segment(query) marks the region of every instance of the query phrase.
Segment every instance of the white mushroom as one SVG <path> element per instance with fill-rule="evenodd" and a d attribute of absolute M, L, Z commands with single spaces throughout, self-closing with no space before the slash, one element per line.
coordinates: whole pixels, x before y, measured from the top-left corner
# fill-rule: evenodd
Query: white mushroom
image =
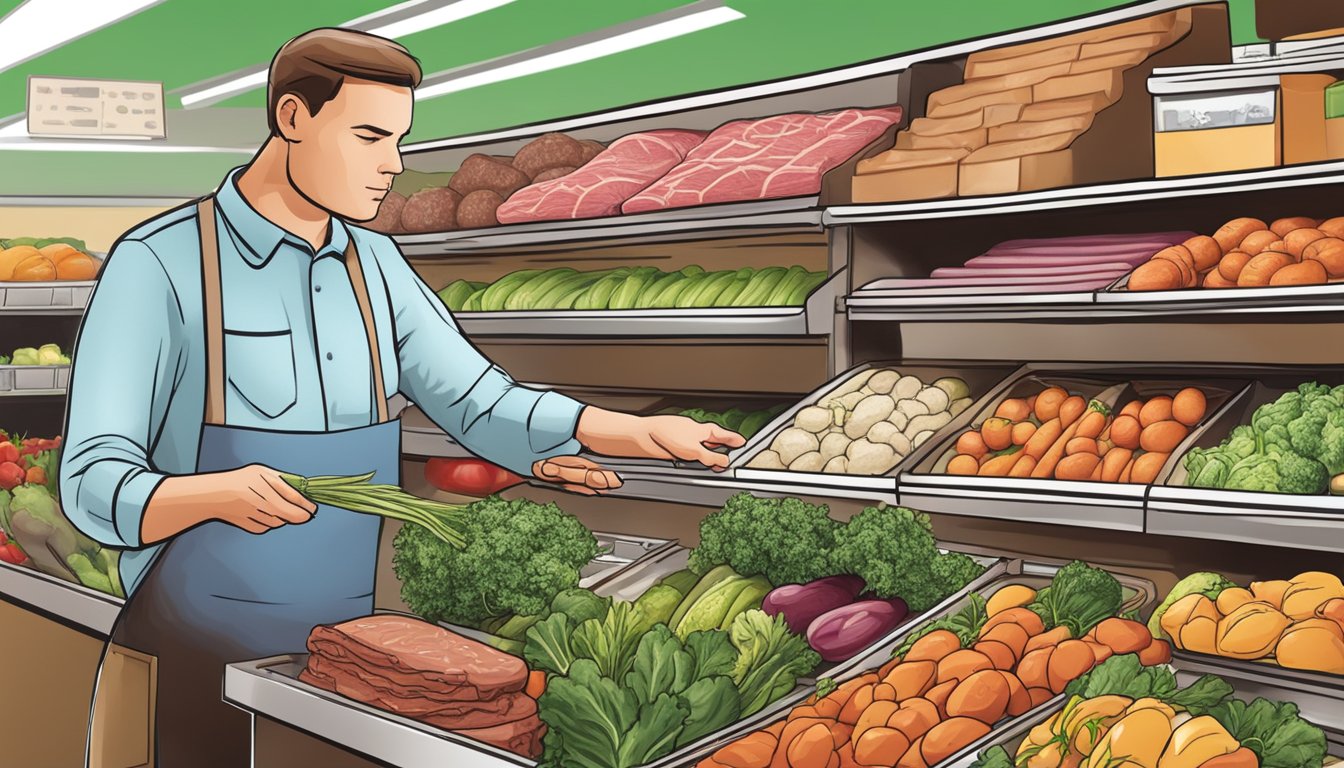
<path fill-rule="evenodd" d="M 890 443 L 890 437 L 901 433 L 890 421 L 883 420 L 876 423 L 871 427 L 866 436 L 869 441 L 875 443 Z"/>
<path fill-rule="evenodd" d="M 957 400 L 969 397 L 970 393 L 969 388 L 965 381 L 959 378 L 951 377 L 943 377 L 934 382 L 933 386 L 937 387 L 945 391 L 950 400 Z"/>
<path fill-rule="evenodd" d="M 845 432 L 850 438 L 857 439 L 863 437 L 873 425 L 888 418 L 894 410 L 896 406 L 895 402 L 887 395 L 872 395 L 862 400 L 856 407 L 845 425 Z"/>
<path fill-rule="evenodd" d="M 833 414 L 831 410 L 815 406 L 810 406 L 802 409 L 795 415 L 794 426 L 815 434 L 825 431 L 833 422 Z"/>
<path fill-rule="evenodd" d="M 927 440 L 934 435 L 934 431 L 930 430 L 921 432 L 915 436 L 912 442 L 914 448 L 918 448 Z"/>
<path fill-rule="evenodd" d="M 832 420 L 836 428 L 843 427 L 848 418 L 849 412 L 843 405 L 837 403 L 829 407 L 832 413 Z"/>
<path fill-rule="evenodd" d="M 851 441 L 849 437 L 838 431 L 827 434 L 821 441 L 819 451 L 823 458 L 828 461 L 835 457 L 844 455 Z"/>
<path fill-rule="evenodd" d="M 789 466 L 789 471 L 800 472 L 819 472 L 825 464 L 822 454 L 816 451 L 812 451 L 804 454 L 795 459 Z"/>
<path fill-rule="evenodd" d="M 872 368 L 857 373 L 850 379 L 839 386 L 831 392 L 830 397 L 835 398 L 860 390 L 868 381 L 875 372 Z"/>
<path fill-rule="evenodd" d="M 752 460 L 747 466 L 751 468 L 784 470 L 786 467 L 782 462 L 778 453 L 773 450 L 765 450 L 752 459 Z"/>
<path fill-rule="evenodd" d="M 959 415 L 972 405 L 973 401 L 970 397 L 953 400 L 950 404 L 949 409 L 952 416 L 955 417 Z"/>
<path fill-rule="evenodd" d="M 816 434 L 794 427 L 783 430 L 774 441 L 771 447 L 778 453 L 780 461 L 786 466 L 805 453 L 818 450 L 819 444 Z"/>
<path fill-rule="evenodd" d="M 895 384 L 891 394 L 893 398 L 898 400 L 915 397 L 923 388 L 923 384 L 921 380 L 913 376 L 902 376 Z"/>
<path fill-rule="evenodd" d="M 929 410 L 927 406 L 919 400 L 911 399 L 904 399 L 897 402 L 896 407 L 896 411 L 903 414 L 909 418 L 928 414 Z"/>
<path fill-rule="evenodd" d="M 857 391 L 865 396 L 869 396 L 867 395 L 878 394 L 868 386 L 866 386 Z"/>
<path fill-rule="evenodd" d="M 903 432 L 908 424 L 910 417 L 904 413 L 896 409 L 888 418 L 888 421 L 894 425 L 899 431 Z"/>
<path fill-rule="evenodd" d="M 929 413 L 934 414 L 947 411 L 950 404 L 950 399 L 945 391 L 936 387 L 926 387 L 915 398 L 926 405 L 929 409 Z"/>
<path fill-rule="evenodd" d="M 877 373 L 868 381 L 868 387 L 874 392 L 880 394 L 890 394 L 900 377 L 899 372 L 888 369 Z"/>
<path fill-rule="evenodd" d="M 846 454 L 849 470 L 851 474 L 876 475 L 886 472 L 895 465 L 897 458 L 894 448 L 887 443 L 873 443 L 864 438 L 853 442 L 849 447 Z"/>
<path fill-rule="evenodd" d="M 847 394 L 837 400 L 847 411 L 853 411 L 860 403 L 872 395 L 866 395 L 859 391 L 855 391 Z"/>
<path fill-rule="evenodd" d="M 846 456 L 836 456 L 828 461 L 823 470 L 824 473 L 839 474 L 847 474 L 848 470 L 848 461 Z"/>

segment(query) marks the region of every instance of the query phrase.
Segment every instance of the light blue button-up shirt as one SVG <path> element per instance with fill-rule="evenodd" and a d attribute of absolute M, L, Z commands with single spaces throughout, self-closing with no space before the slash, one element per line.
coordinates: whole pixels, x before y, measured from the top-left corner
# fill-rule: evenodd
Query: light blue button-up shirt
<path fill-rule="evenodd" d="M 353 237 L 371 299 L 387 393 L 402 392 L 448 434 L 476 454 L 526 476 L 535 460 L 582 450 L 574 435 L 583 404 L 559 393 L 525 388 L 484 357 L 462 333 L 447 309 L 407 263 L 389 237 L 332 219 L 328 243 L 314 255 L 309 245 L 261 216 L 238 192 L 239 168 L 227 175 L 215 198 L 221 266 L 226 383 L 225 420 L 228 425 L 297 432 L 321 432 L 369 425 L 376 419 L 367 336 L 342 256 Z M 78 528 L 104 545 L 126 549 L 120 564 L 127 590 L 135 588 L 161 545 L 144 546 L 139 537 L 145 502 L 165 476 L 195 472 L 205 402 L 205 359 L 199 231 L 194 203 L 160 215 L 126 234 L 109 253 L 81 327 L 74 357 L 60 479 L 63 509 Z"/>

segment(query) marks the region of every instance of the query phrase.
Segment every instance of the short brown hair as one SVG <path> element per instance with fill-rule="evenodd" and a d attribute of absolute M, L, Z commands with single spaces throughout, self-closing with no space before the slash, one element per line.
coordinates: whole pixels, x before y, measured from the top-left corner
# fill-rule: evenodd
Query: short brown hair
<path fill-rule="evenodd" d="M 286 93 L 293 93 L 301 99 L 311 114 L 315 114 L 328 102 L 335 98 L 346 77 L 414 88 L 418 86 L 423 76 L 419 61 L 397 42 L 360 31 L 335 28 L 319 28 L 295 37 L 280 48 L 270 64 L 267 96 L 268 122 L 272 135 L 279 135 L 275 114 L 279 101 Z"/>

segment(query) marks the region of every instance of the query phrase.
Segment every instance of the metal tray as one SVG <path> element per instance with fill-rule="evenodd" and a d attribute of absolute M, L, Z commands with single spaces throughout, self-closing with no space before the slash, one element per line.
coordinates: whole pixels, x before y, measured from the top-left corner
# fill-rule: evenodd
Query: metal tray
<path fill-rule="evenodd" d="M 43 282 L 0 282 L 0 310 L 81 310 L 86 307 L 95 285 L 95 281 L 45 281 Z"/>
<path fill-rule="evenodd" d="M 44 366 L 40 365 L 0 365 L 0 391 L 11 391 L 15 392 L 65 390 L 68 386 L 71 365 Z"/>
<path fill-rule="evenodd" d="M 899 503 L 931 512 L 1143 532 L 1148 485 L 1044 479 L 944 475 L 947 464 L 955 454 L 955 443 L 963 429 L 991 417 L 1003 399 L 1028 396 L 1054 384 L 1089 398 L 1108 394 L 1116 410 L 1137 397 L 1174 393 L 1185 386 L 1197 386 L 1207 394 L 1210 414 L 1171 455 L 1180 456 L 1216 416 L 1249 386 L 1244 369 L 1229 367 L 1204 367 L 1197 369 L 1181 366 L 1084 363 L 1027 364 L 956 420 L 957 428 L 944 433 L 940 442 L 930 441 L 912 456 L 900 476 Z"/>
<path fill-rule="evenodd" d="M 798 412 L 821 401 L 850 382 L 861 373 L 876 369 L 894 369 L 905 375 L 913 375 L 928 383 L 946 376 L 961 378 L 971 390 L 973 399 L 988 391 L 994 391 L 1012 367 L 1001 365 L 949 365 L 926 361 L 874 361 L 854 367 L 825 384 L 777 416 L 741 448 L 731 453 L 730 470 L 737 479 L 769 482 L 789 486 L 859 489 L 895 493 L 899 469 L 920 452 L 918 447 L 883 475 L 871 476 L 814 472 L 797 472 L 751 468 L 746 465 L 757 455 L 768 448 L 779 433 L 792 426 Z M 974 403 L 937 432 L 925 444 L 940 441 L 950 427 L 975 407 Z"/>
<path fill-rule="evenodd" d="M 1297 704 L 1303 716 L 1316 724 L 1344 731 L 1344 677 L 1320 672 L 1288 669 L 1269 662 L 1240 660 L 1176 650 L 1174 654 L 1174 665 L 1181 671 L 1192 675 L 1214 674 L 1226 679 L 1240 692 L 1247 696 L 1291 701 Z"/>
<path fill-rule="evenodd" d="M 981 751 L 994 746 L 1002 746 L 1013 756 L 1032 728 L 1056 714 L 1067 703 L 1067 696 L 1059 695 L 1009 724 L 995 728 L 989 735 L 960 751 L 943 763 L 944 768 L 970 768 L 977 760 Z M 1211 673 L 1225 678 L 1233 687 L 1237 697 L 1247 699 L 1262 697 L 1272 700 L 1298 702 L 1300 697 L 1292 688 L 1257 685 L 1251 681 L 1223 671 L 1192 664 L 1179 653 L 1173 662 L 1179 686 L 1189 686 L 1201 675 Z M 1321 727 L 1325 733 L 1331 756 L 1344 756 L 1344 730 L 1338 725 L 1342 712 L 1337 710 L 1332 718 L 1323 719 L 1298 703 L 1304 718 Z"/>
<path fill-rule="evenodd" d="M 1002 562 L 993 578 L 978 580 L 960 593 L 948 598 L 916 621 L 907 622 L 877 645 L 855 659 L 837 666 L 828 676 L 838 683 L 843 683 L 876 669 L 886 663 L 908 634 L 930 620 L 947 617 L 961 610 L 968 602 L 968 592 L 977 592 L 987 598 L 1003 587 L 1019 584 L 1038 589 L 1049 584 L 1054 575 L 1066 563 L 1015 559 Z M 803 686 L 769 706 L 753 717 L 685 748 L 680 762 L 658 762 L 649 768 L 669 768 L 674 765 L 688 765 L 709 755 L 752 731 L 768 725 L 807 699 L 816 690 L 814 684 Z M 1156 601 L 1156 586 L 1150 581 L 1123 574 L 1113 573 L 1124 589 L 1125 599 L 1121 613 L 1147 609 Z M 988 746 L 985 742 L 1003 729 L 1033 725 L 1051 705 L 1061 706 L 1065 697 L 1061 695 L 1021 716 L 1001 723 L 989 736 L 966 748 L 978 750 Z"/>
<path fill-rule="evenodd" d="M 1280 369 L 1247 369 L 1258 379 L 1238 401 L 1215 417 L 1203 431 L 1178 451 L 1177 460 L 1164 470 L 1149 493 L 1147 508 L 1147 532 L 1198 538 L 1214 537 L 1227 540 L 1338 552 L 1344 552 L 1344 496 L 1320 495 L 1298 495 L 1186 487 L 1187 474 L 1181 459 L 1190 448 L 1217 446 L 1237 425 L 1248 424 L 1255 409 L 1306 381 L 1315 380 L 1330 384 L 1344 383 L 1344 372 L 1338 369 L 1287 371 Z"/>

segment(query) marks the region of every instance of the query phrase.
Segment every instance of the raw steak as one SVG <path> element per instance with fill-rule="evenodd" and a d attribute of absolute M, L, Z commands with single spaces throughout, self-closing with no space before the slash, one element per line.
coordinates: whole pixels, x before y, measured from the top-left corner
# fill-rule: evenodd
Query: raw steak
<path fill-rule="evenodd" d="M 364 617 L 333 625 L 320 625 L 314 628 L 308 639 L 309 651 L 340 660 L 355 660 L 362 667 L 378 669 L 399 685 L 407 678 L 424 687 L 440 687 L 448 691 L 459 689 L 474 692 L 476 699 L 490 699 L 503 693 L 521 691 L 527 682 L 528 670 L 523 660 L 429 623 L 409 617 L 389 614 Z"/>
<path fill-rule="evenodd" d="M 659 130 L 634 134 L 621 138 L 576 171 L 562 178 L 533 184 L 515 193 L 495 212 L 499 222 L 504 224 L 537 221 L 602 217 L 620 214 L 621 204 L 675 167 L 705 136 L 704 132 L 684 130 Z"/>
<path fill-rule="evenodd" d="M 309 664 L 300 674 L 301 681 L 375 707 L 406 717 L 430 722 L 431 717 L 435 726 L 450 728 L 479 728 L 521 720 L 537 713 L 536 701 L 524 693 L 506 694 L 488 702 L 442 702 L 429 699 L 407 696 L 375 686 L 349 668 L 340 668 L 320 663 L 320 657 L 310 656 Z"/>
<path fill-rule="evenodd" d="M 545 733 L 545 724 L 535 715 L 526 719 L 501 725 L 477 729 L 453 729 L 460 735 L 533 759 L 540 757 L 542 750 L 542 738 Z"/>
<path fill-rule="evenodd" d="M 823 174 L 849 159 L 902 117 L 900 106 L 873 110 L 849 109 L 827 114 L 789 114 L 752 121 L 736 121 L 721 126 L 690 153 L 682 164 L 622 206 L 625 214 L 714 203 L 807 195 L 819 193 Z"/>

